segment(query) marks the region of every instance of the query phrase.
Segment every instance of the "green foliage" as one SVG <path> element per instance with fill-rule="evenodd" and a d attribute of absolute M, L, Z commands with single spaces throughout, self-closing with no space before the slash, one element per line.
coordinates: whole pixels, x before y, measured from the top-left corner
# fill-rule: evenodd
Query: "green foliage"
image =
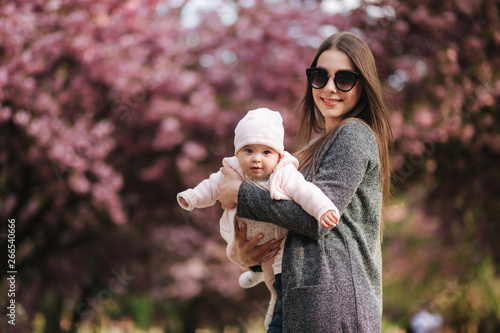
<path fill-rule="evenodd" d="M 129 314 L 134 323 L 139 327 L 144 329 L 152 326 L 153 322 L 153 318 L 155 305 L 154 301 L 151 297 L 144 295 L 145 296 L 129 295 L 123 301 L 123 310 L 122 314 Z"/>

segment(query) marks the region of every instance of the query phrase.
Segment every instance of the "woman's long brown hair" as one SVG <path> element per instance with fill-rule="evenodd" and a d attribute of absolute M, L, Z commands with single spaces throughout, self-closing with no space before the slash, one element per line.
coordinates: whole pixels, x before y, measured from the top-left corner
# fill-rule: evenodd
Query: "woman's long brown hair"
<path fill-rule="evenodd" d="M 373 131 L 377 139 L 381 170 L 380 174 L 381 178 L 383 198 L 383 207 L 390 197 L 390 153 L 392 149 L 392 134 L 389 121 L 388 110 L 384 97 L 383 88 L 379 79 L 373 54 L 366 42 L 352 33 L 344 32 L 330 36 L 319 47 L 313 59 L 311 67 L 316 67 L 318 58 L 324 51 L 332 49 L 344 52 L 351 60 L 357 72 L 361 74 L 362 88 L 363 90 L 358 104 L 334 127 L 325 132 L 325 119 L 315 106 L 311 87 L 307 86 L 305 95 L 298 107 L 300 111 L 300 120 L 298 138 L 299 150 L 297 154 L 300 158 L 299 170 L 303 170 L 312 166 L 313 178 L 317 153 L 323 150 L 325 144 L 335 131 L 346 122 L 353 119 L 358 119 L 365 122 Z M 309 145 L 313 131 L 317 133 L 322 133 L 320 137 Z M 383 221 L 381 215 L 380 237 L 383 235 Z"/>

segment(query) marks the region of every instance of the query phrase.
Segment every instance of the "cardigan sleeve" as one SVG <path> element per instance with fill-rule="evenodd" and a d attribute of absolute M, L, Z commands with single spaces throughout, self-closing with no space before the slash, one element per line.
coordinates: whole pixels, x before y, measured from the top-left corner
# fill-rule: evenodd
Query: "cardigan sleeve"
<path fill-rule="evenodd" d="M 327 144 L 316 169 L 313 182 L 337 207 L 341 216 L 347 207 L 367 172 L 374 168 L 379 168 L 377 140 L 370 128 L 360 121 L 353 120 L 346 123 L 337 130 Z M 267 192 L 261 190 L 247 183 L 243 182 L 239 189 L 237 211 L 238 216 L 255 220 L 269 222 L 292 231 L 314 239 L 320 239 L 330 232 L 332 228 L 323 228 L 316 219 L 303 210 L 301 206 L 292 201 L 282 201 L 272 200 Z M 306 174 L 306 179 L 308 179 L 310 175 Z"/>
<path fill-rule="evenodd" d="M 323 191 L 312 183 L 307 181 L 294 165 L 288 165 L 284 168 L 281 187 L 290 199 L 297 203 L 307 212 L 318 220 L 320 219 L 322 215 L 328 211 L 332 210 L 339 214 L 338 210 L 335 205 L 323 192 Z"/>

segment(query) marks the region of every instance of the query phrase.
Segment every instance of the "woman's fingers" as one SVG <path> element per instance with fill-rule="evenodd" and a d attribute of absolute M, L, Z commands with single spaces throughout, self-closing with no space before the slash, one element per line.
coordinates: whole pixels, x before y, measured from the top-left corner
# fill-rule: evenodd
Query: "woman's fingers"
<path fill-rule="evenodd" d="M 252 260 L 260 263 L 263 261 L 267 260 L 276 254 L 279 249 L 280 244 L 281 240 L 275 240 L 275 239 L 267 242 L 261 245 L 257 245 L 253 248 L 249 250 L 249 255 L 251 256 Z"/>
<path fill-rule="evenodd" d="M 255 236 L 250 240 L 248 241 L 247 246 L 249 250 L 254 249 L 260 241 L 261 240 L 263 236 L 262 234 L 259 234 Z M 245 233 L 246 235 L 246 232 Z M 245 238 L 246 240 L 246 237 Z"/>
<path fill-rule="evenodd" d="M 268 242 L 270 245 L 267 253 L 261 260 L 261 261 L 265 261 L 270 259 L 271 258 L 276 255 L 280 248 L 281 242 L 284 240 L 282 239 L 276 240 L 276 239 L 269 242 Z"/>
<path fill-rule="evenodd" d="M 279 248 L 277 248 L 273 250 L 266 255 L 261 261 L 266 261 L 270 259 L 276 255 L 279 250 Z"/>
<path fill-rule="evenodd" d="M 240 228 L 238 224 L 238 223 L 235 219 L 235 240 L 237 243 L 242 245 L 248 242 L 246 238 L 246 225 L 243 223 Z"/>
<path fill-rule="evenodd" d="M 254 266 L 260 264 L 264 260 L 266 260 L 275 255 L 279 249 L 282 239 L 278 240 L 271 240 L 261 245 L 257 245 L 262 238 L 261 234 L 257 235 L 248 241 L 246 238 L 246 225 L 243 223 L 240 229 L 237 222 L 235 222 L 235 239 L 238 259 L 243 265 L 250 266 Z"/>
<path fill-rule="evenodd" d="M 234 228 L 235 232 L 234 237 L 235 241 L 238 241 L 240 232 L 240 229 L 236 220 L 235 218 L 234 220 Z M 241 226 L 245 226 L 244 224 Z"/>
<path fill-rule="evenodd" d="M 239 187 L 242 181 L 240 177 L 236 171 L 230 168 L 224 167 L 220 169 L 221 173 L 225 176 L 219 185 L 219 200 L 223 209 L 231 209 L 236 207 L 237 203 L 237 199 Z"/>
<path fill-rule="evenodd" d="M 241 178 L 240 177 L 236 171 L 234 169 L 226 167 L 223 167 L 220 169 L 222 174 L 228 178 L 236 180 Z"/>
<path fill-rule="evenodd" d="M 237 257 L 242 265 L 250 266 L 254 266 L 259 264 L 259 262 L 254 261 L 251 257 L 249 246 L 249 241 L 246 240 L 246 225 L 242 223 L 241 229 L 235 219 L 234 225 L 235 235 L 234 239 L 237 251 Z"/>

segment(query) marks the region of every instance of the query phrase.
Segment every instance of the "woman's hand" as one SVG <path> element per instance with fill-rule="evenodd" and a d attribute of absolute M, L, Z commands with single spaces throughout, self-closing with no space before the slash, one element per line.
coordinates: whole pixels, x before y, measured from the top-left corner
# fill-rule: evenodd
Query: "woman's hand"
<path fill-rule="evenodd" d="M 223 209 L 231 209 L 236 207 L 238 198 L 238 191 L 240 186 L 242 182 L 240 177 L 237 172 L 230 168 L 223 167 L 221 170 L 222 173 L 225 177 L 223 181 L 219 185 L 219 192 L 220 196 L 219 200 Z"/>
<path fill-rule="evenodd" d="M 241 230 L 238 226 L 238 224 L 235 220 L 235 243 L 237 251 L 237 255 L 238 259 L 242 265 L 252 267 L 250 266 L 260 265 L 262 261 L 268 260 L 278 252 L 282 239 L 277 240 L 275 239 L 269 241 L 259 246 L 256 245 L 262 238 L 262 234 L 260 234 L 247 241 L 246 236 L 246 224 L 242 225 Z"/>

